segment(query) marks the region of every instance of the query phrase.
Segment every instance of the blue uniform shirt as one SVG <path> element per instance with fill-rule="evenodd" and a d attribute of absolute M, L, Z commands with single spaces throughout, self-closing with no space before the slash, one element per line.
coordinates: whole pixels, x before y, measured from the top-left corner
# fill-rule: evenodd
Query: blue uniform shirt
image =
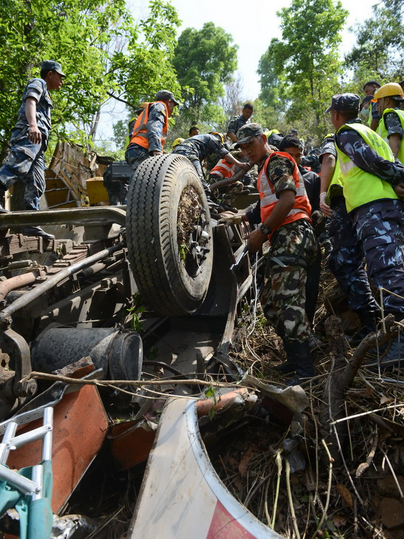
<path fill-rule="evenodd" d="M 37 104 L 37 110 L 36 114 L 37 124 L 40 131 L 45 134 L 48 134 L 51 128 L 51 117 L 52 101 L 45 81 L 40 78 L 34 78 L 29 81 L 24 91 L 22 99 L 22 104 L 19 110 L 17 122 L 15 128 L 19 129 L 27 127 L 29 125 L 26 115 L 26 101 L 29 96 L 35 99 Z"/>

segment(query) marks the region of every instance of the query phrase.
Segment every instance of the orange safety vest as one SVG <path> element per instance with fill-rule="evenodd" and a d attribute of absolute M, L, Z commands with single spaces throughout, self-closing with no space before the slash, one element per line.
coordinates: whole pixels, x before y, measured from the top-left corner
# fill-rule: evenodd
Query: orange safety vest
<path fill-rule="evenodd" d="M 227 163 L 225 159 L 221 159 L 216 165 L 216 166 L 212 168 L 209 174 L 217 176 L 219 178 L 230 178 L 233 174 L 235 166 L 236 165 Z"/>
<path fill-rule="evenodd" d="M 169 118 L 167 104 L 161 100 L 156 102 L 150 103 L 145 104 L 147 105 L 138 117 L 134 125 L 131 138 L 130 140 L 130 144 L 135 143 L 144 148 L 148 150 L 149 144 L 147 133 L 147 125 L 149 114 L 149 110 L 151 105 L 155 103 L 163 103 L 165 107 L 166 114 L 165 115 L 165 123 L 163 127 L 163 133 L 161 139 L 161 143 L 164 148 L 164 146 L 168 129 Z"/>
<path fill-rule="evenodd" d="M 294 206 L 284 220 L 279 225 L 274 228 L 272 232 L 278 228 L 292 222 L 303 218 L 310 221 L 311 207 L 306 191 L 303 180 L 294 161 L 289 154 L 281 152 L 273 152 L 267 159 L 259 174 L 257 185 L 260 195 L 260 202 L 261 222 L 264 223 L 271 213 L 279 199 L 277 198 L 274 185 L 267 175 L 266 170 L 271 159 L 276 156 L 281 156 L 292 161 L 294 165 L 293 176 L 296 189 L 296 194 Z"/>

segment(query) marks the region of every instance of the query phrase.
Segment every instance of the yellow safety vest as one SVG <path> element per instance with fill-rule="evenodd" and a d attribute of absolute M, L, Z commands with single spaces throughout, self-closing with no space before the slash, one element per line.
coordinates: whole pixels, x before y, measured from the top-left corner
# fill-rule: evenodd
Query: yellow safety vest
<path fill-rule="evenodd" d="M 382 180 L 376 176 L 359 168 L 348 156 L 339 149 L 338 144 L 336 146 L 342 175 L 343 191 L 346 203 L 347 211 L 350 212 L 356 208 L 370 202 L 382 199 L 399 199 L 393 188 L 388 182 Z M 395 158 L 388 144 L 376 133 L 368 127 L 362 124 L 356 123 L 344 124 L 337 132 L 347 128 L 355 130 L 372 149 L 376 151 L 379 156 L 388 161 L 394 162 Z"/>
<path fill-rule="evenodd" d="M 404 131 L 404 111 L 396 108 L 394 109 L 389 108 L 383 111 L 383 115 L 378 125 L 376 132 L 388 143 L 388 132 L 385 123 L 385 115 L 388 113 L 393 112 L 397 114 L 400 120 L 403 131 Z M 403 165 L 404 163 L 404 143 L 402 139 L 401 143 L 398 158 Z"/>

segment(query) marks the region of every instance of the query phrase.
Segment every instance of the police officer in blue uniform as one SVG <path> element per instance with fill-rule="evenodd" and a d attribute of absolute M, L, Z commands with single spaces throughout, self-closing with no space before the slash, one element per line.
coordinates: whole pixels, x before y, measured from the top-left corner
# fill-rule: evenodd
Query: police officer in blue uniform
<path fill-rule="evenodd" d="M 18 113 L 17 122 L 13 130 L 10 142 L 11 148 L 8 156 L 0 170 L 0 197 L 19 179 L 23 180 L 25 189 L 23 202 L 25 210 L 39 210 L 39 201 L 45 190 L 44 159 L 44 153 L 47 148 L 51 123 L 51 116 L 52 102 L 49 91 L 58 90 L 62 87 L 64 74 L 59 63 L 53 60 L 46 60 L 42 62 L 40 78 L 31 79 L 24 90 L 21 106 Z M 31 226 L 23 228 L 22 233 L 29 236 L 41 236 L 48 240 L 55 239 L 53 235 L 47 233 L 38 226 Z M 0 212 L 7 212 L 4 208 L 0 205 Z"/>

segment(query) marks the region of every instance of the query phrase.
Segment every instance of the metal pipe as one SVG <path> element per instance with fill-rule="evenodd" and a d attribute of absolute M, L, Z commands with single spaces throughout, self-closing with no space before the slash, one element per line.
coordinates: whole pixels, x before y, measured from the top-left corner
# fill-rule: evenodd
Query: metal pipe
<path fill-rule="evenodd" d="M 47 407 L 44 411 L 44 425 L 47 425 L 48 431 L 44 437 L 42 449 L 42 461 L 47 461 L 52 459 L 52 455 L 53 423 L 53 411 L 54 411 L 52 407 Z"/>
<path fill-rule="evenodd" d="M 44 294 L 60 282 L 71 275 L 88 267 L 106 257 L 123 248 L 125 243 L 121 242 L 116 245 L 103 250 L 60 271 L 56 274 L 50 277 L 45 281 L 25 294 L 3 310 L 0 314 L 0 327 L 9 326 L 12 322 L 11 316 L 20 309 L 26 306 L 33 301 Z"/>
<path fill-rule="evenodd" d="M 31 272 L 13 277 L 5 280 L 5 281 L 0 282 L 0 302 L 6 298 L 10 291 L 26 286 L 30 284 L 34 283 L 38 275 L 38 271 L 34 272 Z"/>
<path fill-rule="evenodd" d="M 30 494 L 38 492 L 38 488 L 37 484 L 33 481 L 13 471 L 2 465 L 0 465 L 0 479 L 1 479 L 14 486 L 21 492 L 25 494 Z"/>
<path fill-rule="evenodd" d="M 126 226 L 126 212 L 124 208 L 113 206 L 105 206 L 103 207 L 72 208 L 67 209 L 39 211 L 26 211 L 12 212 L 7 214 L 3 213 L 0 216 L 0 228 L 8 228 L 12 226 L 58 225 L 101 225 L 111 223 L 116 223 L 124 227 Z"/>

